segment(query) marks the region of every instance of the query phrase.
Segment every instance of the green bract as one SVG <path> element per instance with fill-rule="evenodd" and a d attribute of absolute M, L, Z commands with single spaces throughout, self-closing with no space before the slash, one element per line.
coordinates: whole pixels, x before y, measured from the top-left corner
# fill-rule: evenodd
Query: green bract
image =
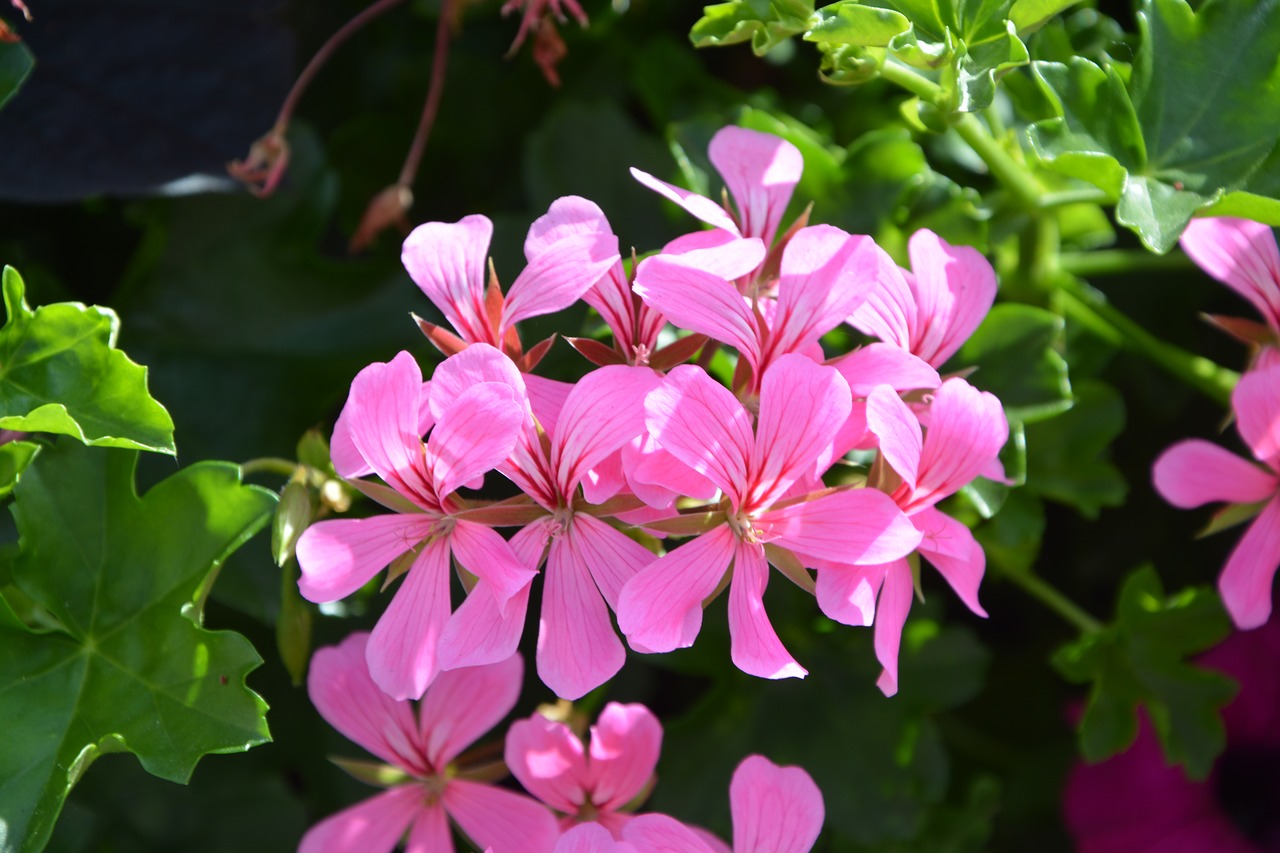
<path fill-rule="evenodd" d="M 201 590 L 222 560 L 267 522 L 275 499 L 268 491 L 240 484 L 236 465 L 202 462 L 172 475 L 139 498 L 132 487 L 137 452 L 90 449 L 65 440 L 42 451 L 17 484 L 13 509 L 23 549 L 12 564 L 11 582 L 61 628 L 37 632 L 18 620 L 5 602 L 0 608 L 0 718 L 7 722 L 0 758 L 0 852 L 33 851 L 42 849 L 70 790 L 94 758 L 110 752 L 132 751 L 151 774 L 184 783 L 203 754 L 242 751 L 268 740 L 264 702 L 244 685 L 244 676 L 262 662 L 248 641 L 236 633 L 201 628 Z"/>
<path fill-rule="evenodd" d="M 25 302 L 23 281 L 14 268 L 6 267 L 3 273 L 3 295 L 9 321 L 0 330 L 0 429 L 72 435 L 87 444 L 174 453 L 173 423 L 168 413 L 147 391 L 147 369 L 136 364 L 114 346 L 120 323 L 113 310 L 74 303 L 58 303 L 31 310 Z"/>

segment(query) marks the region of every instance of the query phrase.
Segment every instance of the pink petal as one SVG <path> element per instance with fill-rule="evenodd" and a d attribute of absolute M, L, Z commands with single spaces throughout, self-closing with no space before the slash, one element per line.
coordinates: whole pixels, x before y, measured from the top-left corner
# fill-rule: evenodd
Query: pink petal
<path fill-rule="evenodd" d="M 902 479 L 908 490 L 915 487 L 922 446 L 922 435 L 919 422 L 914 414 L 893 389 L 886 385 L 879 385 L 868 395 L 866 412 L 868 428 L 878 439 L 879 450 L 884 460 Z"/>
<path fill-rule="evenodd" d="M 884 250 L 873 244 L 864 250 L 867 254 L 862 260 L 866 274 L 873 276 L 876 283 L 863 303 L 854 310 L 847 321 L 856 329 L 909 352 L 912 348 L 911 330 L 915 323 L 916 311 L 915 297 L 901 270 Z"/>
<path fill-rule="evenodd" d="M 630 170 L 632 176 L 641 184 L 680 206 L 699 220 L 732 233 L 736 235 L 740 233 L 737 225 L 732 218 L 720 205 L 705 197 L 680 188 L 660 180 L 647 173 L 633 167 Z"/>
<path fill-rule="evenodd" d="M 917 548 L 923 536 L 888 495 L 873 489 L 863 488 L 833 494 L 771 510 L 757 516 L 756 525 L 763 532 L 765 541 L 772 541 L 793 551 L 801 557 L 815 557 L 847 565 L 876 565 L 904 557 Z"/>
<path fill-rule="evenodd" d="M 1273 330 L 1280 330 L 1280 255 L 1272 229 L 1263 224 L 1246 220 L 1222 217 L 1195 219 L 1189 223 L 1180 240 L 1182 248 L 1200 267 L 1252 303 Z"/>
<path fill-rule="evenodd" d="M 427 692 L 419 708 L 419 722 L 421 737 L 432 765 L 439 771 L 499 722 L 511 711 L 519 697 L 523 678 L 523 662 L 519 655 L 514 655 L 506 660 L 495 664 L 451 670 L 440 674 Z"/>
<path fill-rule="evenodd" d="M 503 312 L 500 336 L 522 319 L 558 312 L 571 305 L 606 274 L 619 259 L 617 238 L 611 231 L 567 236 L 548 247 L 530 261 L 508 290 Z"/>
<path fill-rule="evenodd" d="M 1271 612 L 1272 584 L 1277 568 L 1280 564 L 1280 498 L 1272 498 L 1252 522 L 1228 559 L 1219 578 L 1218 585 L 1225 607 L 1238 628 L 1245 630 L 1259 627 L 1267 622 Z"/>
<path fill-rule="evenodd" d="M 499 350 L 487 344 L 473 344 L 462 351 L 444 360 L 434 369 L 427 397 L 431 416 L 435 420 L 441 419 L 448 410 L 458 405 L 459 398 L 470 389 L 482 383 L 495 383 L 509 386 L 523 403 L 529 393 L 526 389 L 526 379 L 511 360 Z"/>
<path fill-rule="evenodd" d="M 560 413 L 569 394 L 575 386 L 571 383 L 546 378 L 527 373 L 524 378 L 528 392 L 530 404 L 535 416 L 545 432 L 550 436 L 556 432 Z"/>
<path fill-rule="evenodd" d="M 909 507 L 931 505 L 955 492 L 978 476 L 998 454 L 1008 437 L 1008 426 L 1000 401 L 988 392 L 980 392 L 961 378 L 950 378 L 935 393 L 929 412 L 929 420 L 924 439 L 916 487 L 912 492 Z"/>
<path fill-rule="evenodd" d="M 454 778 L 446 785 L 443 797 L 445 808 L 467 836 L 481 848 L 491 847 L 498 853 L 551 853 L 560 833 L 552 813 L 541 804 L 531 798 L 501 788 Z"/>
<path fill-rule="evenodd" d="M 866 297 L 873 279 L 863 274 L 868 244 L 874 245 L 870 237 L 852 236 L 833 226 L 819 225 L 804 228 L 794 234 L 783 250 L 777 289 L 778 299 L 775 316 L 772 320 L 770 350 L 774 353 L 797 352 L 817 342 L 820 337 L 843 322 Z"/>
<path fill-rule="evenodd" d="M 912 520 L 925 536 L 918 549 L 938 570 L 969 609 L 979 616 L 986 617 L 987 613 L 978 602 L 978 589 L 985 570 L 985 553 L 967 526 L 934 508 L 927 508 L 911 516 Z"/>
<path fill-rule="evenodd" d="M 564 723 L 552 721 L 536 713 L 529 718 L 512 723 L 506 735 L 504 757 L 507 767 L 525 789 L 547 805 L 567 815 L 576 815 L 586 799 L 589 789 L 587 759 L 582 743 Z"/>
<path fill-rule="evenodd" d="M 321 648 L 312 656 L 307 681 L 308 696 L 323 718 L 349 739 L 385 761 L 416 775 L 429 775 L 430 768 L 420 748 L 412 709 L 408 702 L 393 700 L 370 679 L 366 657 L 367 633 L 356 633 L 348 636 L 340 645 Z"/>
<path fill-rule="evenodd" d="M 843 624 L 864 627 L 872 625 L 875 615 L 875 600 L 884 578 L 884 566 L 847 566 L 834 563 L 818 569 L 816 583 L 816 598 L 821 611 L 830 618 Z"/>
<path fill-rule="evenodd" d="M 917 306 L 916 321 L 914 326 L 912 351 L 934 366 L 941 366 L 965 342 L 987 314 L 995 298 L 997 283 L 993 267 L 980 252 L 969 246 L 952 246 L 930 231 L 921 229 L 911 236 L 908 248 L 911 260 Z"/>
<path fill-rule="evenodd" d="M 422 808 L 412 826 L 404 853 L 454 853 L 453 833 L 450 828 L 445 810 L 440 803 L 436 802 Z"/>
<path fill-rule="evenodd" d="M 580 379 L 565 401 L 552 441 L 550 460 L 562 497 L 568 500 L 587 471 L 645 431 L 644 398 L 660 381 L 659 375 L 649 368 L 617 365 L 597 369 Z"/>
<path fill-rule="evenodd" d="M 645 814 L 634 817 L 623 829 L 623 838 L 634 845 L 638 853 L 715 853 L 712 849 L 695 831 L 671 817 L 661 814 Z"/>
<path fill-rule="evenodd" d="M 758 237 L 743 238 L 727 231 L 717 230 L 696 232 L 677 238 L 666 245 L 660 254 L 670 261 L 701 270 L 729 281 L 748 275 L 763 262 L 767 254 L 767 247 Z"/>
<path fill-rule="evenodd" d="M 646 425 L 661 447 L 686 465 L 710 479 L 739 506 L 746 496 L 748 461 L 755 443 L 751 417 L 732 393 L 709 377 L 699 366 L 681 365 L 669 372 L 663 385 L 649 393 L 645 400 Z"/>
<path fill-rule="evenodd" d="M 330 458 L 338 475 L 345 478 L 354 479 L 374 473 L 373 469 L 362 456 L 351 439 L 349 425 L 348 402 L 338 416 L 330 440 Z"/>
<path fill-rule="evenodd" d="M 898 661 L 902 630 L 909 612 L 914 591 L 911 570 L 905 560 L 897 560 L 885 566 L 884 581 L 879 598 L 875 623 L 874 644 L 877 658 L 884 670 L 876 683 L 886 697 L 895 695 L 898 689 Z"/>
<path fill-rule="evenodd" d="M 1251 503 L 1267 499 L 1280 488 L 1276 475 L 1266 471 L 1221 447 L 1199 439 L 1189 439 L 1177 443 L 1166 449 L 1154 463 L 1152 473 L 1155 490 L 1167 501 L 1178 508 L 1188 509 L 1212 502 Z"/>
<path fill-rule="evenodd" d="M 612 810 L 622 807 L 639 795 L 652 778 L 660 754 L 663 732 L 659 720 L 644 705 L 610 702 L 601 713 L 596 724 L 591 730 L 589 773 L 589 787 L 592 792 L 592 802 L 601 808 Z"/>
<path fill-rule="evenodd" d="M 444 496 L 502 463 L 514 450 L 526 417 L 523 401 L 510 386 L 497 383 L 480 383 L 463 393 L 438 421 L 427 442 L 425 459 L 431 470 L 437 495 Z"/>
<path fill-rule="evenodd" d="M 722 525 L 691 540 L 651 563 L 622 588 L 617 614 L 619 626 L 634 648 L 638 646 L 652 652 L 664 652 L 691 645 L 700 628 L 702 619 L 702 601 L 714 591 L 728 568 L 737 540 L 726 524 Z"/>
<path fill-rule="evenodd" d="M 390 853 L 415 817 L 423 808 L 422 803 L 424 792 L 419 784 L 410 784 L 392 788 L 329 817 L 313 827 L 305 834 L 299 845 L 299 853 Z"/>
<path fill-rule="evenodd" d="M 637 853 L 636 847 L 630 843 L 616 841 L 610 832 L 598 823 L 585 823 L 574 827 L 563 834 L 556 845 L 554 853 Z"/>
<path fill-rule="evenodd" d="M 498 343 L 489 327 L 484 307 L 485 264 L 492 235 L 492 222 L 482 215 L 470 215 L 455 223 L 430 222 L 416 227 L 405 241 L 402 253 L 402 262 L 417 285 L 445 316 L 463 339 L 470 342 Z"/>
<path fill-rule="evenodd" d="M 936 388 L 942 383 L 936 369 L 915 355 L 892 344 L 882 343 L 872 343 L 856 350 L 833 363 L 848 383 L 854 398 L 866 397 L 877 385 L 886 384 L 899 391 Z"/>
<path fill-rule="evenodd" d="M 480 580 L 449 619 L 441 635 L 438 647 L 438 664 L 443 671 L 501 662 L 515 654 L 525 625 L 531 585 L 526 586 L 507 601 L 504 608 L 500 608 L 491 586 L 485 580 Z"/>
<path fill-rule="evenodd" d="M 301 571 L 299 589 L 302 596 L 311 601 L 321 603 L 339 600 L 355 592 L 392 561 L 432 534 L 439 519 L 429 515 L 387 514 L 360 519 L 325 520 L 313 524 L 304 531 L 297 545 L 297 555 Z"/>
<path fill-rule="evenodd" d="M 825 815 L 822 795 L 810 776 L 800 767 L 779 767 L 762 756 L 754 755 L 745 759 L 735 771 L 729 788 L 734 830 L 734 853 L 807 853 L 816 841 L 822 827 Z"/>
<path fill-rule="evenodd" d="M 1238 429 L 1258 460 L 1269 463 L 1276 461 L 1280 455 L 1280 367 L 1274 367 L 1266 370 L 1246 372 L 1238 382 L 1232 394 L 1232 407 L 1236 414 Z"/>
<path fill-rule="evenodd" d="M 789 654 L 777 636 L 764 609 L 763 594 L 767 585 L 769 571 L 762 546 L 739 541 L 736 547 L 729 599 L 729 623 L 731 638 L 731 656 L 734 664 L 743 672 L 765 678 L 802 678 L 808 673 Z"/>
<path fill-rule="evenodd" d="M 419 419 L 420 400 L 423 384 L 418 363 L 406 352 L 400 352 L 390 363 L 373 363 L 362 370 L 353 381 L 345 410 L 347 432 L 358 453 L 379 476 L 398 491 L 424 507 L 434 506 L 436 493 L 424 467 Z"/>
<path fill-rule="evenodd" d="M 801 177 L 804 164 L 801 152 L 791 143 L 774 135 L 729 125 L 717 132 L 709 144 L 708 153 L 710 159 L 720 173 L 737 206 L 742 235 L 759 237 L 771 244 L 794 189 Z"/>
<path fill-rule="evenodd" d="M 570 534 L 553 538 L 544 575 L 543 600 L 537 647 L 538 673 L 543 682 L 561 698 L 576 700 L 615 675 L 625 662 L 625 650 L 614 629 L 606 606 L 587 566 L 569 542 Z"/>
<path fill-rule="evenodd" d="M 719 275 L 685 264 L 679 260 L 682 256 L 660 256 L 649 257 L 641 262 L 636 273 L 633 289 L 644 301 L 676 325 L 705 335 L 735 348 L 754 366 L 759 363 L 760 337 L 755 318 L 747 301 L 735 287 Z"/>
<path fill-rule="evenodd" d="M 427 543 L 405 576 L 403 582 L 374 628 L 368 645 L 367 656 L 371 678 L 395 699 L 419 699 L 438 671 L 436 648 L 440 634 L 450 615 L 449 576 L 449 543 L 444 538 Z"/>
<path fill-rule="evenodd" d="M 851 413 L 852 405 L 847 385 L 835 369 L 818 364 L 801 355 L 791 354 L 780 358 L 765 372 L 761 388 L 757 436 L 752 446 L 748 471 L 752 487 L 745 503 L 753 508 L 768 506 L 780 498 L 795 481 L 806 474 L 815 461 L 830 445 Z"/>
<path fill-rule="evenodd" d="M 576 559 L 587 568 L 609 607 L 616 611 L 622 587 L 643 568 L 653 562 L 654 554 L 621 531 L 590 515 L 579 513 L 573 517 L 570 545 L 576 553 Z"/>
<path fill-rule="evenodd" d="M 549 207 L 547 213 L 537 219 L 531 225 L 523 247 L 526 259 L 530 262 L 559 241 L 569 236 L 604 232 L 613 233 L 604 212 L 593 201 L 577 196 L 566 196 L 556 199 Z"/>
<path fill-rule="evenodd" d="M 498 605 L 504 609 L 507 600 L 520 591 L 526 588 L 536 574 L 536 569 L 525 565 L 518 558 L 507 541 L 492 529 L 466 521 L 457 521 L 449 538 L 455 559 L 462 567 L 478 577 L 487 581 Z"/>
<path fill-rule="evenodd" d="M 710 479 L 694 470 L 660 446 L 650 433 L 645 435 L 638 444 L 629 444 L 623 448 L 623 463 L 630 487 L 636 496 L 651 506 L 662 509 L 671 506 L 677 496 L 688 496 L 697 500 L 710 501 L 716 496 L 718 487 Z"/>

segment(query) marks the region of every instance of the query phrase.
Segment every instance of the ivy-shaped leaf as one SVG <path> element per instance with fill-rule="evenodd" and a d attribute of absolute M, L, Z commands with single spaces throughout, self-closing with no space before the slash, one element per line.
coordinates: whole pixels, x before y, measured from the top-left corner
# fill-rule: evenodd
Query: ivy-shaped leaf
<path fill-rule="evenodd" d="M 34 59 L 29 49 L 23 43 L 12 43 L 0 41 L 0 109 L 18 91 L 35 65 Z"/>
<path fill-rule="evenodd" d="M 110 309 L 61 302 L 32 310 L 26 305 L 23 281 L 15 269 L 4 267 L 2 285 L 8 321 L 0 330 L 0 429 L 70 435 L 87 444 L 174 453 L 173 423 L 167 411 L 147 392 L 147 371 L 114 347 L 120 321 Z"/>
<path fill-rule="evenodd" d="M 703 16 L 692 28 L 690 38 L 695 47 L 726 46 L 750 40 L 755 55 L 761 56 L 780 43 L 807 30 L 814 21 L 814 0 L 730 0 L 725 2 L 704 7 Z"/>
<path fill-rule="evenodd" d="M 1061 317 L 1038 307 L 1013 303 L 1003 303 L 993 307 L 981 325 L 949 363 L 958 366 L 980 365 L 970 378 L 974 385 L 999 397 L 1009 419 L 1028 423 L 1057 415 L 1071 407 L 1073 401 L 1066 362 L 1061 354 L 1064 324 Z"/>
<path fill-rule="evenodd" d="M 1167 598 L 1155 570 L 1147 565 L 1128 577 L 1121 591 L 1114 623 L 1102 631 L 1087 636 L 1056 651 L 1053 664 L 1070 682 L 1091 684 L 1089 700 L 1078 731 L 1084 758 L 1095 762 L 1126 749 L 1137 735 L 1137 705 L 1144 704 L 1157 731 L 1167 760 L 1185 765 L 1191 777 L 1205 778 L 1225 744 L 1225 731 L 1219 711 L 1233 696 L 1236 688 L 1225 676 L 1188 664 L 1187 658 L 1216 644 L 1226 636 L 1231 626 L 1216 595 L 1207 589 L 1191 588 Z"/>
<path fill-rule="evenodd" d="M 1280 133 L 1280 21 L 1280 0 L 1205 3 L 1197 14 L 1185 0 L 1147 0 L 1139 14 L 1142 44 L 1127 85 L 1114 68 L 1103 69 L 1080 57 L 1067 64 L 1035 63 L 1034 70 L 1046 95 L 1058 105 L 1060 116 L 1033 124 L 1030 138 L 1038 154 L 1053 168 L 1095 184 L 1117 198 L 1116 219 L 1133 229 L 1151 250 L 1163 253 L 1172 247 L 1191 216 L 1199 209 L 1238 192 L 1255 198 L 1236 198 L 1232 213 L 1261 209 L 1272 218 L 1280 217 L 1280 206 L 1261 201 L 1277 191 L 1276 160 L 1269 159 Z M 1230 69 L 1230 73 L 1205 74 L 1205 69 Z"/>
<path fill-rule="evenodd" d="M 1027 429 L 1027 488 L 1046 498 L 1071 505 L 1088 518 L 1096 518 L 1101 508 L 1123 505 L 1127 491 L 1127 485 L 1121 473 L 1108 459 L 1109 446 L 1123 430 L 1126 415 L 1123 397 L 1112 387 L 1098 380 L 1086 380 L 1074 385 L 1074 403 L 1071 409 L 1054 418 L 1030 425 Z"/>
<path fill-rule="evenodd" d="M 16 485 L 13 511 L 23 549 L 12 566 L 12 582 L 62 628 L 38 633 L 17 625 L 14 618 L 0 618 L 0 719 L 5 720 L 4 747 L 0 754 L 0 852 L 39 851 L 45 844 L 69 791 L 95 757 L 111 752 L 132 751 L 149 773 L 184 783 L 203 754 L 243 751 L 268 740 L 264 702 L 244 685 L 245 676 L 262 662 L 252 646 L 239 634 L 202 628 L 198 593 L 215 567 L 268 521 L 275 497 L 264 489 L 240 484 L 236 465 L 208 461 L 183 469 L 138 497 L 132 484 L 137 452 L 87 448 L 65 439 L 41 452 Z"/>

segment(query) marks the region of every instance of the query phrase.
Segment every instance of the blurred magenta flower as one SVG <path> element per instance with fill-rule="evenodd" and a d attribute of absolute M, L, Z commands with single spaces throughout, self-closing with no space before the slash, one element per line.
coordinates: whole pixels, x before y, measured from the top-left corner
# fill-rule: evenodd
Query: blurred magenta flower
<path fill-rule="evenodd" d="M 1263 318 L 1265 325 L 1238 318 L 1210 317 L 1216 324 L 1243 341 L 1261 346 L 1255 366 L 1273 365 L 1280 356 L 1280 269 L 1280 256 L 1273 230 L 1267 225 L 1243 219 L 1221 217 L 1194 219 L 1189 223 L 1180 240 L 1181 247 L 1198 266 L 1250 302 Z"/>

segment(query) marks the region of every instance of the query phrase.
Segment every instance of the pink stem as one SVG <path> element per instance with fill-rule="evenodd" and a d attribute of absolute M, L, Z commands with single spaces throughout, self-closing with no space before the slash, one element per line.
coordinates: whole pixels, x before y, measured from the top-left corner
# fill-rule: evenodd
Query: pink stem
<path fill-rule="evenodd" d="M 414 181 L 437 114 L 443 91 L 450 43 L 449 32 L 451 28 L 456 0 L 443 0 L 437 32 L 435 53 L 433 59 L 430 85 L 418 126 L 396 185 L 408 189 Z"/>

